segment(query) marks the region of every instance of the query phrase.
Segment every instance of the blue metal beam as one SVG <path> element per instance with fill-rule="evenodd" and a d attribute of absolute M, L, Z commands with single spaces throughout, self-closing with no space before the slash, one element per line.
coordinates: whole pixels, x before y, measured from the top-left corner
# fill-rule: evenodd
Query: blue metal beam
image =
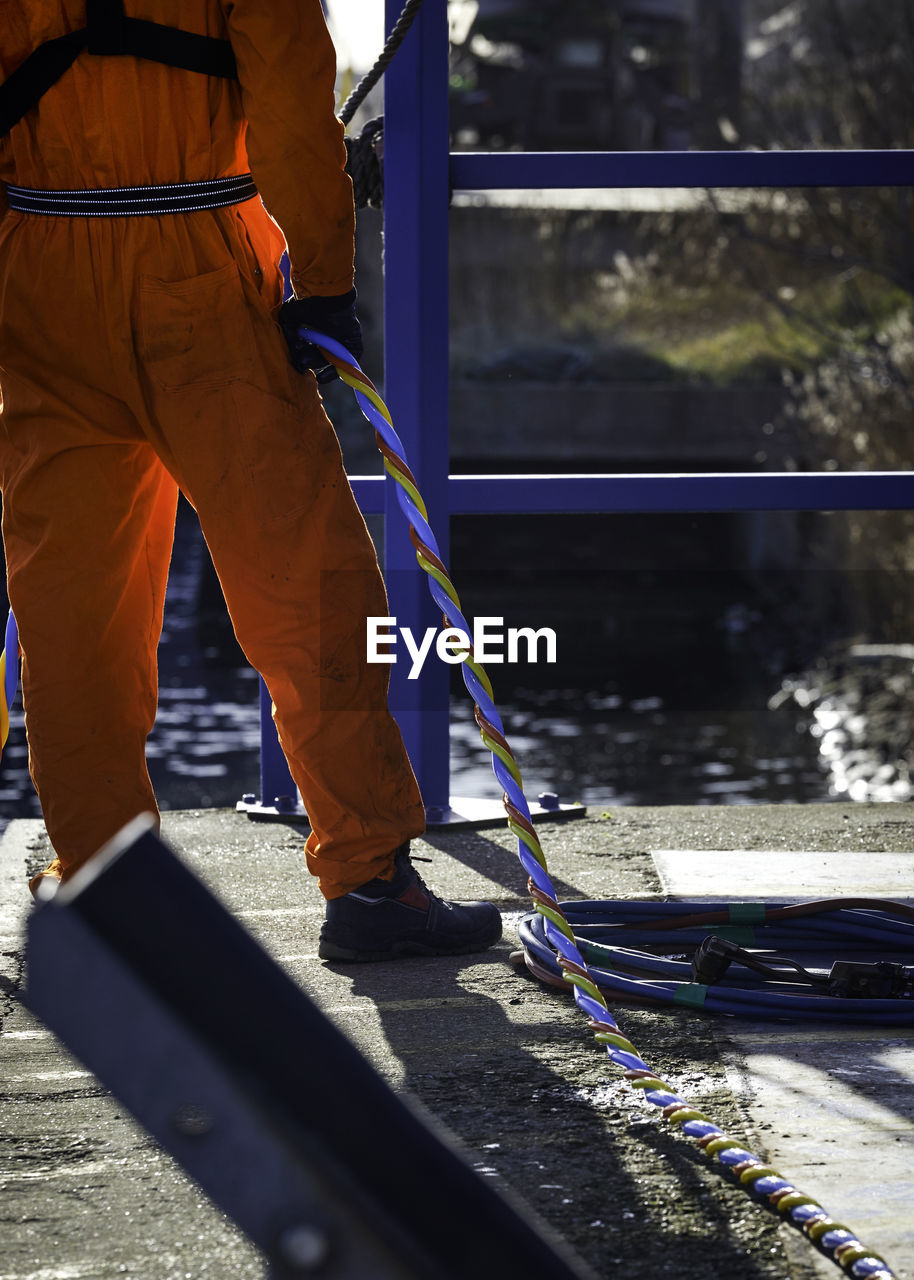
<path fill-rule="evenodd" d="M 448 54 L 446 6 L 441 2 L 424 6 L 385 76 L 384 223 L 384 286 L 385 382 L 388 403 L 415 479 L 431 509 L 445 510 L 449 453 L 448 418 Z M 430 663 L 422 683 L 408 680 L 405 663 L 391 667 L 390 707 L 399 725 L 427 807 L 447 807 L 449 794 L 449 669 L 442 663 Z M 440 625 L 440 612 L 430 597 L 397 502 L 395 482 L 387 478 L 385 487 L 385 572 L 391 616 L 418 635 Z M 387 29 L 391 30 L 399 15 L 401 0 L 386 0 Z M 437 535 L 443 556 L 447 557 L 448 524 L 445 518 Z"/>
<path fill-rule="evenodd" d="M 725 473 L 708 474 L 566 474 L 449 476 L 445 501 L 437 509 L 428 503 L 431 523 L 440 541 L 449 514 L 482 514 L 600 512 L 676 512 L 792 510 L 894 510 L 914 508 L 914 473 L 901 471 L 870 472 Z M 385 509 L 382 477 L 351 477 L 356 498 L 365 514 L 380 513 Z"/>
<path fill-rule="evenodd" d="M 542 188 L 677 188 L 859 186 L 914 186 L 914 150 L 858 151 L 756 151 L 489 153 L 452 153 L 450 157 L 451 182 L 455 190 L 479 190 Z"/>

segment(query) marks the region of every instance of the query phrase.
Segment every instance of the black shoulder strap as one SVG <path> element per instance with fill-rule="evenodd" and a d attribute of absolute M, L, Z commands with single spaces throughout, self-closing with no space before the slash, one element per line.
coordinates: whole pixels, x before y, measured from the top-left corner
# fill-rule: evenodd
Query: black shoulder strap
<path fill-rule="evenodd" d="M 43 43 L 0 85 L 0 136 L 5 135 L 64 73 L 84 48 L 90 53 L 103 56 L 129 55 L 220 78 L 237 79 L 236 62 L 230 41 L 196 34 L 149 21 L 129 18 L 124 14 L 122 0 L 86 0 L 86 27 Z"/>
<path fill-rule="evenodd" d="M 41 44 L 0 86 L 0 136 L 5 135 L 64 73 L 72 64 L 85 45 L 87 34 L 84 28 Z"/>
<path fill-rule="evenodd" d="M 86 0 L 88 52 L 101 55 L 130 55 L 186 70 L 223 78 L 237 79 L 237 69 L 234 54 L 229 41 L 188 32 L 149 21 L 129 18 L 124 15 L 122 0 Z"/>

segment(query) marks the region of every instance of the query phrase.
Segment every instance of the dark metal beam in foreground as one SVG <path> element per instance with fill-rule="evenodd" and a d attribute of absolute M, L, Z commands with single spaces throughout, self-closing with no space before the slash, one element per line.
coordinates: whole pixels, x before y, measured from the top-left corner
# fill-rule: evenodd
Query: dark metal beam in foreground
<path fill-rule="evenodd" d="M 88 866 L 33 913 L 28 930 L 28 1005 L 129 1109 L 266 1255 L 275 1280 L 317 1273 L 325 1280 L 471 1280 L 492 1275 L 504 1280 L 581 1280 L 584 1271 L 488 1183 L 397 1094 L 154 833 L 151 817 L 131 822 Z"/>
<path fill-rule="evenodd" d="M 898 471 L 860 472 L 826 472 L 683 474 L 547 474 L 525 475 L 450 475 L 448 482 L 449 514 L 599 512 L 724 512 L 778 510 L 893 510 L 914 508 L 914 473 Z M 351 477 L 352 488 L 364 514 L 383 512 L 383 477 Z M 435 529 L 436 511 L 430 510 L 431 527 Z"/>
<path fill-rule="evenodd" d="M 450 155 L 451 182 L 454 190 L 626 188 L 717 188 L 895 186 L 914 186 L 914 150 L 873 150 L 588 152 L 457 152 Z"/>

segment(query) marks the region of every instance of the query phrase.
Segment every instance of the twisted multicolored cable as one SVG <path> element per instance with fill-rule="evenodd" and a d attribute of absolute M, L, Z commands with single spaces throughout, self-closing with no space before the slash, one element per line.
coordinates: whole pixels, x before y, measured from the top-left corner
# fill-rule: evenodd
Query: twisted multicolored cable
<path fill-rule="evenodd" d="M 10 728 L 10 711 L 16 694 L 18 683 L 18 668 L 19 648 L 18 629 L 13 612 L 10 609 L 6 627 L 4 648 L 0 658 L 0 734 L 0 757 L 8 739 Z"/>
<path fill-rule="evenodd" d="M 492 685 L 469 644 L 462 667 L 463 680 L 473 699 L 482 739 L 491 752 L 493 771 L 504 789 L 503 799 L 511 832 L 518 838 L 518 857 L 529 877 L 528 885 L 536 911 L 543 916 L 546 935 L 556 950 L 564 977 L 573 987 L 575 1002 L 588 1019 L 597 1041 L 606 1045 L 610 1060 L 623 1070 L 624 1078 L 673 1124 L 732 1172 L 744 1188 L 773 1206 L 856 1280 L 895 1280 L 895 1275 L 883 1258 L 865 1246 L 847 1226 L 834 1220 L 821 1205 L 691 1105 L 653 1071 L 621 1032 L 587 966 L 558 902 L 524 794 L 522 778 L 493 701 Z M 362 412 L 374 429 L 386 472 L 398 483 L 397 500 L 408 522 L 419 565 L 428 574 L 429 591 L 442 610 L 446 625 L 471 634 L 428 519 L 428 514 L 387 409 L 378 392 L 348 351 L 328 336 L 303 328 L 300 336 L 322 348 L 343 381 L 353 389 Z"/>

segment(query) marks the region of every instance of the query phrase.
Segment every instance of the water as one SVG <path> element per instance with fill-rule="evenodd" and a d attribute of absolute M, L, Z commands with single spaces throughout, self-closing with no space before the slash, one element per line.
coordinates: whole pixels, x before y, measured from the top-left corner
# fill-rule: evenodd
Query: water
<path fill-rule="evenodd" d="M 498 704 L 530 797 L 547 790 L 590 805 L 800 803 L 828 799 L 836 794 L 819 753 L 820 741 L 809 731 L 814 719 L 789 699 L 769 708 L 781 680 L 738 658 L 740 607 L 730 604 L 721 615 L 729 624 L 727 669 L 714 668 L 721 654 L 708 656 L 713 673 L 702 678 L 691 661 L 683 688 L 671 681 L 669 670 L 639 668 L 636 675 L 621 666 L 615 678 L 604 670 L 580 668 L 577 686 L 516 686 L 496 669 L 492 671 Z M 181 508 L 160 653 L 160 709 L 148 747 L 149 770 L 163 810 L 234 805 L 245 792 L 259 793 L 259 728 L 258 677 L 243 661 L 215 593 L 208 558 L 191 511 Z M 452 699 L 451 790 L 454 795 L 496 797 L 502 794 L 473 718 L 472 707 L 457 679 Z M 0 773 L 0 822 L 41 815 L 28 775 L 21 711 L 16 707 Z M 709 624 L 719 634 L 720 617 Z"/>
<path fill-rule="evenodd" d="M 809 734 L 816 743 L 820 767 L 827 773 L 829 794 L 841 799 L 863 802 L 909 802 L 914 794 L 914 647 L 909 644 L 880 644 L 850 643 L 823 654 L 815 665 L 798 677 L 785 680 L 780 691 L 769 702 L 774 711 L 792 700 L 809 718 Z"/>
<path fill-rule="evenodd" d="M 530 796 L 549 790 L 565 800 L 595 805 L 798 803 L 829 799 L 828 782 L 820 765 L 815 742 L 794 713 L 771 714 L 763 700 L 739 707 L 669 706 L 661 696 L 627 696 L 610 685 L 600 690 L 520 690 L 503 709 L 503 719 Z M 461 795 L 500 796 L 501 790 L 493 776 L 469 706 L 455 705 L 452 710 L 451 791 Z"/>

